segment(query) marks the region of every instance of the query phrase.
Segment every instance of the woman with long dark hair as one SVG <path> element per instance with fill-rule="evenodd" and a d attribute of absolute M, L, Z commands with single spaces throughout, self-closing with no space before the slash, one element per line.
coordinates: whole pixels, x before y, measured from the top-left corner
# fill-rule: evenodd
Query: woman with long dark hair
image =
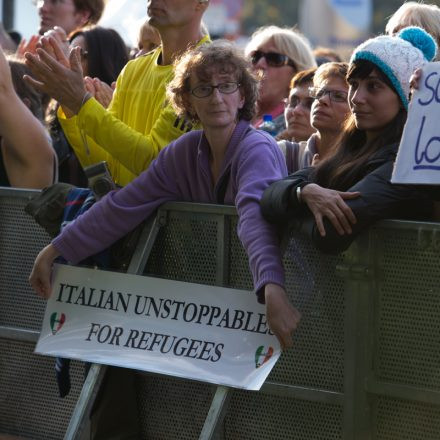
<path fill-rule="evenodd" d="M 126 46 L 120 35 L 113 29 L 97 26 L 79 30 L 69 35 L 70 45 L 72 47 L 81 46 L 81 52 L 82 64 L 84 76 L 88 76 L 94 78 L 96 77 L 110 86 L 115 81 L 122 69 L 128 61 L 128 51 Z"/>
<path fill-rule="evenodd" d="M 431 211 L 432 205 L 427 196 L 414 187 L 402 185 L 391 185 L 390 180 L 395 158 L 406 120 L 410 90 L 409 80 L 412 73 L 434 58 L 437 48 L 433 38 L 420 28 L 412 27 L 402 30 L 397 37 L 382 36 L 371 39 L 360 45 L 352 55 L 347 76 L 349 87 L 349 106 L 352 114 L 332 154 L 314 168 L 308 168 L 272 185 L 266 190 L 261 203 L 264 216 L 271 222 L 284 223 L 290 220 L 305 220 L 300 223 L 311 235 L 314 242 L 322 251 L 337 252 L 346 249 L 358 234 L 376 220 L 392 217 L 407 217 L 416 213 L 423 216 Z"/>

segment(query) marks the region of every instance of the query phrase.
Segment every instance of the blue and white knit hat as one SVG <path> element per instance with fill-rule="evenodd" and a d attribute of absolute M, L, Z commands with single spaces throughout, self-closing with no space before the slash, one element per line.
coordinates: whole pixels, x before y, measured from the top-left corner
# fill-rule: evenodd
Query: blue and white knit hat
<path fill-rule="evenodd" d="M 368 40 L 357 47 L 353 53 L 350 60 L 350 64 L 357 60 L 368 60 L 374 64 L 389 78 L 406 109 L 408 108 L 408 104 L 410 89 L 409 81 L 411 76 L 416 69 L 422 67 L 436 56 L 437 46 L 433 38 L 425 31 L 418 27 L 406 27 L 396 36 L 391 36 L 383 35 Z"/>

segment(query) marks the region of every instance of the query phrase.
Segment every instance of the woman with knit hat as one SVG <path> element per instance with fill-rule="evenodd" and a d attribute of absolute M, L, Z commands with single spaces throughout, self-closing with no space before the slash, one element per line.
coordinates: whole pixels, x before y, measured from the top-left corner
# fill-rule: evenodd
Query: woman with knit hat
<path fill-rule="evenodd" d="M 406 119 L 410 92 L 410 78 L 412 73 L 435 57 L 437 46 L 432 37 L 420 28 L 411 27 L 402 30 L 397 36 L 381 36 L 368 40 L 356 48 L 351 58 L 348 71 L 350 117 L 332 154 L 313 168 L 307 168 L 271 185 L 265 192 L 261 202 L 263 214 L 268 221 L 281 224 L 294 220 L 310 234 L 317 247 L 326 252 L 338 252 L 346 249 L 360 232 L 377 220 L 392 217 L 405 217 L 415 212 L 423 216 L 429 215 L 433 206 L 427 196 L 414 187 L 401 185 L 391 185 L 390 180 L 395 159 Z"/>

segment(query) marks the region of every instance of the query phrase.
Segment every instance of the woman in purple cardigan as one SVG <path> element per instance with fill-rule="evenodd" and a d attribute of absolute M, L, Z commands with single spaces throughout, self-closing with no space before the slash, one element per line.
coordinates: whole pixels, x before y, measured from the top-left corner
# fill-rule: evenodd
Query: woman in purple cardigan
<path fill-rule="evenodd" d="M 300 319 L 299 313 L 289 302 L 284 287 L 284 274 L 276 231 L 261 216 L 259 204 L 262 193 L 269 185 L 287 174 L 285 161 L 275 141 L 266 133 L 253 129 L 249 122 L 254 115 L 257 96 L 257 82 L 250 72 L 247 62 L 234 46 L 224 40 L 190 50 L 175 64 L 175 76 L 168 88 L 168 97 L 179 114 L 203 125 L 203 131 L 195 131 L 185 134 L 165 148 L 147 170 L 126 187 L 110 193 L 74 222 L 65 228 L 62 233 L 37 256 L 30 278 L 31 285 L 39 295 L 47 298 L 51 294 L 50 277 L 53 260 L 60 255 L 74 264 L 108 247 L 152 214 L 159 206 L 168 201 L 178 201 L 235 204 L 239 215 L 238 234 L 248 256 L 258 300 L 265 303 L 268 323 L 284 349 L 292 345 L 292 333 Z"/>

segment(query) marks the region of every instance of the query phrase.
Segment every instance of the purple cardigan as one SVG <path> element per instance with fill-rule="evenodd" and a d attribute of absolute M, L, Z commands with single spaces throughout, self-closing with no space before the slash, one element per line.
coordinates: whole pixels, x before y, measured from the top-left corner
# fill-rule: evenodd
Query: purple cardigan
<path fill-rule="evenodd" d="M 202 131 L 196 131 L 185 134 L 161 151 L 157 158 L 146 171 L 124 188 L 110 193 L 86 212 L 65 228 L 61 234 L 53 240 L 53 244 L 66 260 L 76 263 L 108 247 L 131 230 L 148 217 L 162 204 L 169 201 L 179 201 L 209 203 L 216 203 L 219 183 L 229 170 L 230 174 L 223 203 L 235 205 L 239 214 L 238 235 L 248 255 L 255 288 L 259 296 L 259 300 L 263 302 L 262 289 L 268 282 L 284 286 L 284 273 L 276 230 L 263 219 L 259 204 L 263 191 L 273 182 L 287 175 L 287 171 L 284 158 L 275 140 L 266 133 L 253 129 L 248 121 L 240 120 L 231 136 L 218 181 L 213 188 L 209 163 L 210 151 L 208 142 Z"/>

